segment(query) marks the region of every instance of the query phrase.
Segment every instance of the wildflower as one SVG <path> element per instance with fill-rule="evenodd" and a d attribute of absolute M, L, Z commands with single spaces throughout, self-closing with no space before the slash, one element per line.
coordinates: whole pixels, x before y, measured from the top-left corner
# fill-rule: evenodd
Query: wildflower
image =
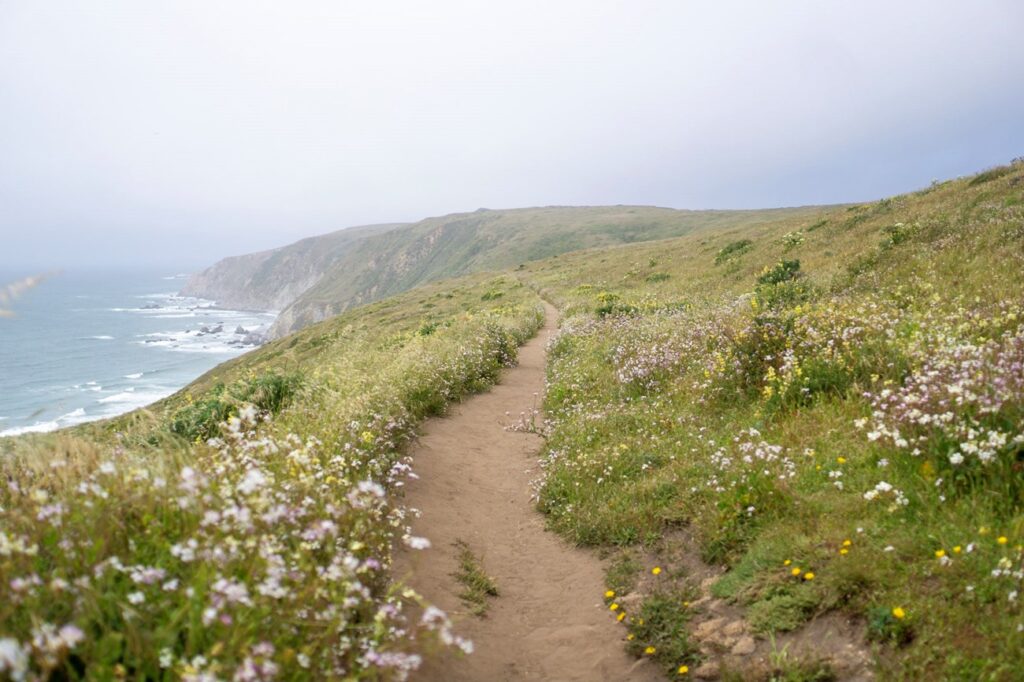
<path fill-rule="evenodd" d="M 936 558 L 941 559 L 946 555 L 946 553 L 944 549 L 939 549 L 934 552 Z"/>
<path fill-rule="evenodd" d="M 952 548 L 953 553 L 956 554 L 960 554 L 963 548 L 959 545 L 957 545 Z"/>
<path fill-rule="evenodd" d="M 621 622 L 625 619 L 626 615 L 625 611 L 620 611 L 617 617 L 617 622 Z"/>
<path fill-rule="evenodd" d="M 804 573 L 803 577 L 805 581 L 810 581 L 814 580 L 815 576 L 816 575 L 812 572 L 808 571 L 809 572 Z"/>
<path fill-rule="evenodd" d="M 790 559 L 786 559 L 783 563 L 784 566 L 788 566 L 792 563 Z"/>
<path fill-rule="evenodd" d="M 837 462 L 840 464 L 845 464 L 847 460 L 846 459 L 845 457 L 840 456 L 838 457 L 837 458 Z"/>
<path fill-rule="evenodd" d="M 852 541 L 848 539 L 845 539 L 842 544 L 844 547 L 848 547 L 852 545 Z"/>
<path fill-rule="evenodd" d="M 631 641 L 635 639 L 635 635 L 633 633 L 629 633 L 628 635 L 627 633 L 627 641 Z"/>
<path fill-rule="evenodd" d="M 802 571 L 799 567 L 794 567 L 791 571 L 791 575 L 795 577 L 800 575 Z"/>
<path fill-rule="evenodd" d="M 656 652 L 656 648 L 653 646 L 647 646 L 643 652 L 647 655 L 652 655 Z"/>
<path fill-rule="evenodd" d="M 617 603 L 612 603 L 608 608 L 612 611 L 617 611 L 619 608 L 619 604 Z"/>
<path fill-rule="evenodd" d="M 997 543 L 1001 545 L 1006 545 L 1008 541 L 1007 537 L 1005 536 L 999 536 L 997 539 Z"/>
<path fill-rule="evenodd" d="M 614 590 L 607 590 L 604 595 L 604 597 L 608 599 L 612 598 L 616 595 L 615 594 Z"/>
<path fill-rule="evenodd" d="M 652 574 L 656 576 L 660 574 L 662 571 L 661 567 L 655 566 L 651 571 Z"/>
<path fill-rule="evenodd" d="M 892 614 L 895 619 L 902 620 L 906 614 L 903 608 L 897 606 L 892 609 Z"/>
<path fill-rule="evenodd" d="M 16 639 L 9 638 L 2 638 L 0 641 L 0 673 L 7 672 L 12 680 L 23 680 L 28 672 L 29 660 L 28 654 Z"/>
<path fill-rule="evenodd" d="M 839 550 L 840 555 L 847 555 L 849 551 L 847 548 L 844 547 Z"/>
<path fill-rule="evenodd" d="M 679 675 L 684 675 L 688 673 L 689 669 L 687 665 L 680 665 L 677 671 Z"/>

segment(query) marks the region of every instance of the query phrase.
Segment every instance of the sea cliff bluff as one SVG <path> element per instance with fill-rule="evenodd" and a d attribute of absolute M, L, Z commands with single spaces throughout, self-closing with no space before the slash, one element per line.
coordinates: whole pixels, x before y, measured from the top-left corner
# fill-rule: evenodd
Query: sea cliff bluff
<path fill-rule="evenodd" d="M 224 307 L 280 311 L 267 336 L 276 339 L 354 307 L 406 291 L 424 283 L 477 272 L 504 270 L 528 262 L 585 249 L 670 238 L 701 231 L 741 228 L 794 216 L 816 214 L 822 207 L 806 207 L 760 210 L 711 210 L 695 211 L 642 206 L 565 207 L 558 206 L 501 210 L 481 210 L 429 218 L 413 224 L 390 224 L 351 228 L 308 239 L 278 249 L 225 259 L 191 278 L 181 293 L 211 299 Z"/>

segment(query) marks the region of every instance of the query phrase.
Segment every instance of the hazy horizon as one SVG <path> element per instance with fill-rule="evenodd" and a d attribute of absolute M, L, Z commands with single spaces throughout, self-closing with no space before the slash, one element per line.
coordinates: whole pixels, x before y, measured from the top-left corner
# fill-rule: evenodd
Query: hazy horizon
<path fill-rule="evenodd" d="M 301 238 L 355 225 L 403 222 L 484 207 L 639 204 L 689 209 L 753 208 L 866 201 L 927 186 L 931 181 L 968 174 L 1024 154 L 1024 52 L 1018 48 L 1024 5 L 1007 0 L 840 4 L 806 1 L 771 4 L 731 1 L 704 8 L 675 2 L 526 2 L 502 7 L 461 2 L 345 4 L 325 1 L 293 3 L 185 2 L 162 5 L 116 2 L 102 4 L 9 2 L 0 5 L 0 271 L 128 267 L 199 268 L 226 256 L 281 246 Z"/>

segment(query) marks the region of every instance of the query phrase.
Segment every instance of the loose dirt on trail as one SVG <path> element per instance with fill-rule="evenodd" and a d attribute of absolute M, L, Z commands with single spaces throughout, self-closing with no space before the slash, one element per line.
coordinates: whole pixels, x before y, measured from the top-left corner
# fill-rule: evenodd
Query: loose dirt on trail
<path fill-rule="evenodd" d="M 544 528 L 544 521 L 531 500 L 530 482 L 541 474 L 537 458 L 542 440 L 534 434 L 506 429 L 518 414 L 540 404 L 545 378 L 545 344 L 556 323 L 557 312 L 548 305 L 545 325 L 538 335 L 520 349 L 518 366 L 507 370 L 494 388 L 453 407 L 446 417 L 429 420 L 411 452 L 417 478 L 406 485 L 406 504 L 423 512 L 412 524 L 414 534 L 431 539 L 431 549 L 399 552 L 395 577 L 405 578 L 412 587 L 452 616 L 457 633 L 474 641 L 475 651 L 467 657 L 448 653 L 429 659 L 413 679 L 419 682 L 497 682 L 507 680 L 650 682 L 665 679 L 651 662 L 634 660 L 623 649 L 624 628 L 617 624 L 603 603 L 603 569 L 595 555 L 572 547 Z M 459 598 L 464 586 L 452 576 L 457 570 L 458 542 L 464 543 L 480 559 L 483 570 L 495 580 L 500 596 L 489 598 L 485 616 L 473 616 Z"/>

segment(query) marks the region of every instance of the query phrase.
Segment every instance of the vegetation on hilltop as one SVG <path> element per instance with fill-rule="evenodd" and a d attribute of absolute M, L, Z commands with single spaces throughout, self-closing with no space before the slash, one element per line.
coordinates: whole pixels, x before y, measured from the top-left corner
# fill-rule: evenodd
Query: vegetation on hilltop
<path fill-rule="evenodd" d="M 266 299 L 268 291 L 287 304 L 284 308 L 270 334 L 279 337 L 356 306 L 379 300 L 429 282 L 482 271 L 501 270 L 578 249 L 659 239 L 700 231 L 752 225 L 789 216 L 810 216 L 821 211 L 814 207 L 749 211 L 687 211 L 650 207 L 614 206 L 610 207 L 552 207 L 506 210 L 485 210 L 426 219 L 414 224 L 359 235 L 346 241 L 349 230 L 307 240 L 280 250 L 261 267 L 235 267 L 231 258 L 197 277 L 185 292 L 219 299 L 222 304 L 256 292 Z M 224 285 L 214 288 L 198 286 L 206 280 Z M 322 244 L 327 239 L 340 242 L 337 248 Z M 249 256 L 236 259 L 245 266 Z"/>
<path fill-rule="evenodd" d="M 1019 484 L 1024 442 L 1024 162 L 937 185 L 923 191 L 804 218 L 635 246 L 578 253 L 530 265 L 520 275 L 566 313 L 560 335 L 550 344 L 545 473 L 538 486 L 539 504 L 553 528 L 575 543 L 615 550 L 609 585 L 616 606 L 656 561 L 659 573 L 621 620 L 637 653 L 653 655 L 672 673 L 707 661 L 696 645 L 667 647 L 652 614 L 673 612 L 660 621 L 673 632 L 692 615 L 665 607 L 690 604 L 699 578 L 671 559 L 676 528 L 688 528 L 686 550 L 728 570 L 711 588 L 717 598 L 745 607 L 749 626 L 766 634 L 798 629 L 827 611 L 839 611 L 861 622 L 884 678 L 1014 679 L 1024 658 L 1024 618 L 1019 595 L 1024 579 L 1024 487 Z"/>
<path fill-rule="evenodd" d="M 392 547 L 400 541 L 415 549 L 427 542 L 409 535 L 407 512 L 391 494 L 409 471 L 401 450 L 422 418 L 442 412 L 448 402 L 493 383 L 502 367 L 515 361 L 517 344 L 533 335 L 543 318 L 535 295 L 512 277 L 479 276 L 426 288 L 346 314 L 228 362 L 153 409 L 63 433 L 4 440 L 0 469 L 5 485 L 0 491 L 0 674 L 16 679 L 302 679 L 317 678 L 402 679 L 432 642 L 469 648 L 451 630 L 447 616 L 390 579 Z"/>

